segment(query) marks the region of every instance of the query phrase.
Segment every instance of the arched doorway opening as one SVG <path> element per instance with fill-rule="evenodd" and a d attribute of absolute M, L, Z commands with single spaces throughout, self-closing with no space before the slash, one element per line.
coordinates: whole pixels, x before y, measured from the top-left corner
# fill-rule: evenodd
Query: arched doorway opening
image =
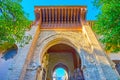
<path fill-rule="evenodd" d="M 46 75 L 43 77 L 46 77 L 47 80 L 52 80 L 53 78 L 54 71 L 58 68 L 62 68 L 67 72 L 68 80 L 72 80 L 73 79 L 75 80 L 79 77 L 83 78 L 83 75 L 80 74 L 83 74 L 81 70 L 81 60 L 79 55 L 75 48 L 72 47 L 67 44 L 63 43 L 58 43 L 60 44 L 56 44 L 50 47 L 46 52 L 43 57 L 42 62 L 42 66 L 45 70 L 46 71 Z M 67 67 L 67 68 L 63 65 L 64 63 Z M 79 80 L 83 80 L 85 79 L 81 79 Z M 56 65 L 57 64 L 59 65 Z"/>
<path fill-rule="evenodd" d="M 53 73 L 53 79 L 51 80 L 68 80 L 68 74 L 64 68 L 59 68 L 55 69 L 55 71 Z"/>
<path fill-rule="evenodd" d="M 53 76 L 52 80 L 68 80 L 69 75 L 68 77 L 69 74 L 69 70 L 67 66 L 61 63 L 59 63 L 56 65 L 55 66 L 53 69 L 53 75 L 51 76 Z"/>

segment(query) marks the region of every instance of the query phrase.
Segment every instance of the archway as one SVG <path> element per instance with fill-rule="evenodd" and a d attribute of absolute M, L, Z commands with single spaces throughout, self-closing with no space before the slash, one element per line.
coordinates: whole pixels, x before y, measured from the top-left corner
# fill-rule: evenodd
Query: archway
<path fill-rule="evenodd" d="M 69 76 L 68 77 L 69 73 L 69 70 L 67 66 L 61 63 L 59 63 L 55 65 L 53 69 L 53 76 L 52 74 L 53 78 L 51 79 L 55 80 L 59 80 L 57 79 L 62 80 L 68 80 Z"/>
<path fill-rule="evenodd" d="M 46 75 L 43 77 L 46 77 L 47 80 L 52 80 L 53 78 L 53 74 L 56 69 L 60 67 L 66 70 L 66 71 L 68 75 L 68 80 L 75 79 L 77 79 L 78 76 L 83 78 L 83 76 L 81 74 L 82 74 L 81 71 L 82 73 L 81 68 L 81 60 L 78 53 L 77 52 L 74 48 L 64 43 L 58 43 L 60 44 L 56 44 L 50 47 L 43 56 L 42 62 L 42 66 L 45 70 L 46 71 Z M 75 74 L 79 74 L 80 72 L 80 75 L 75 76 L 77 75 Z"/>
<path fill-rule="evenodd" d="M 68 75 L 67 71 L 63 68 L 61 67 L 59 67 L 54 70 L 56 71 L 54 71 L 52 76 L 53 76 L 52 80 L 68 80 Z"/>

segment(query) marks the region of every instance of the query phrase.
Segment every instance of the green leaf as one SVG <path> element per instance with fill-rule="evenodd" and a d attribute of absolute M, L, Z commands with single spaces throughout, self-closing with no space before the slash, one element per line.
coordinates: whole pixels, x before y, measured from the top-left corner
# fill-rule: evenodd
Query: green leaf
<path fill-rule="evenodd" d="M 24 39 L 25 38 L 25 34 L 24 34 L 27 29 L 29 28 L 31 21 L 28 20 L 26 14 L 23 10 L 21 4 L 20 6 L 20 2 L 23 0 L 2 0 L 0 3 L 0 46 L 2 46 L 6 43 L 13 44 L 17 43 L 21 43 L 21 42 L 23 38 L 25 42 L 26 41 L 30 41 L 26 39 Z"/>
<path fill-rule="evenodd" d="M 96 21 L 94 26 L 93 29 L 97 34 L 103 36 L 100 40 L 104 45 L 105 43 L 105 49 L 110 51 L 112 52 L 116 52 L 120 51 L 120 0 L 110 0 L 112 1 L 106 0 L 94 0 L 94 5 L 99 8 L 100 8 L 101 12 L 100 10 L 100 14 L 98 14 L 97 19 L 97 21 Z"/>

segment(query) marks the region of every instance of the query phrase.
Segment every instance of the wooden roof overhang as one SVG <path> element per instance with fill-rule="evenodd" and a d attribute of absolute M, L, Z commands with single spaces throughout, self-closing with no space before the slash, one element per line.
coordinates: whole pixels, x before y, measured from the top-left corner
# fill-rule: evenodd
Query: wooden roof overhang
<path fill-rule="evenodd" d="M 81 30 L 81 22 L 86 21 L 86 6 L 35 6 L 36 23 L 37 22 L 40 24 L 40 28 L 46 30 L 51 30 L 49 29 L 55 30 L 53 29 L 58 30 Z"/>

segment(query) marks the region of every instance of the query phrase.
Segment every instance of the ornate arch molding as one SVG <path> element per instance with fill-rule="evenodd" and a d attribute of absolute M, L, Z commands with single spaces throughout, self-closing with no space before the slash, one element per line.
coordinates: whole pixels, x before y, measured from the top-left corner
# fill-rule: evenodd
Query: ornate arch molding
<path fill-rule="evenodd" d="M 42 58 L 45 53 L 51 46 L 62 43 L 65 44 L 69 45 L 70 46 L 74 49 L 75 49 L 77 53 L 80 53 L 80 51 L 79 51 L 82 46 L 81 44 L 82 44 L 80 41 L 80 40 L 75 39 L 74 36 L 69 36 L 71 35 L 67 36 L 69 35 L 57 34 L 53 34 L 55 35 L 51 35 L 38 42 L 37 48 L 38 46 L 39 48 L 39 60 L 41 64 Z"/>
<path fill-rule="evenodd" d="M 52 33 L 46 33 L 42 32 L 38 40 L 39 42 L 38 41 L 38 46 L 42 44 L 40 43 L 43 43 L 45 41 L 54 39 L 59 38 L 67 39 L 74 43 L 76 45 L 81 45 L 82 47 L 82 43 L 81 39 L 83 39 L 83 37 L 82 35 L 81 37 L 82 33 L 71 32 L 67 33 L 66 32 L 62 32 L 56 33 L 58 32 L 53 33 L 55 32 Z M 41 35 L 45 35 L 45 36 L 45 37 L 42 36 L 41 38 Z M 46 36 L 46 34 L 47 34 L 49 35 Z M 81 35 L 80 36 L 80 34 L 81 34 Z"/>

